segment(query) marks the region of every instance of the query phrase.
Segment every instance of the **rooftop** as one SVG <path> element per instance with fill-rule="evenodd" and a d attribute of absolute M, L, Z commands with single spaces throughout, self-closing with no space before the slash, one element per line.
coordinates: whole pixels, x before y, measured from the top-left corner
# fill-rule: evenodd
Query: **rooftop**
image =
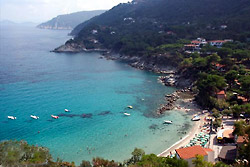
<path fill-rule="evenodd" d="M 204 148 L 200 146 L 196 145 L 197 146 L 188 147 L 184 148 L 176 149 L 176 151 L 180 158 L 184 159 L 188 159 L 196 157 L 196 155 L 200 155 L 204 156 L 209 154 L 207 153 L 213 151 L 213 150 L 208 148 Z"/>
<path fill-rule="evenodd" d="M 225 95 L 225 91 L 223 90 L 218 92 L 217 91 L 217 95 Z"/>
<path fill-rule="evenodd" d="M 237 144 L 243 144 L 244 142 L 248 142 L 248 135 L 244 135 L 246 136 L 238 136 L 237 140 Z"/>
<path fill-rule="evenodd" d="M 236 159 L 236 157 L 237 151 L 236 146 L 223 146 L 219 155 L 219 158 L 226 160 L 232 160 L 232 161 Z"/>

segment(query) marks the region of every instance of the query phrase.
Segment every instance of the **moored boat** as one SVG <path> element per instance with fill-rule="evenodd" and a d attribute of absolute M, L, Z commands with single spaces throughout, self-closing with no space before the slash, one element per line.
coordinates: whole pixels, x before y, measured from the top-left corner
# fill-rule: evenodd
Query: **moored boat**
<path fill-rule="evenodd" d="M 69 112 L 69 110 L 67 109 L 65 109 L 65 112 Z"/>
<path fill-rule="evenodd" d="M 133 106 L 128 106 L 129 109 L 133 109 Z"/>
<path fill-rule="evenodd" d="M 57 119 L 59 118 L 59 116 L 51 115 L 52 118 Z"/>
<path fill-rule="evenodd" d="M 164 120 L 164 124 L 172 124 L 173 122 L 168 120 Z"/>
<path fill-rule="evenodd" d="M 30 115 L 31 118 L 35 119 L 39 119 L 39 117 L 34 115 Z"/>
<path fill-rule="evenodd" d="M 201 118 L 197 115 L 195 115 L 192 119 L 192 121 L 199 121 L 200 119 Z"/>
<path fill-rule="evenodd" d="M 18 119 L 16 117 L 12 116 L 7 116 L 9 120 L 10 119 L 13 120 Z"/>
<path fill-rule="evenodd" d="M 132 115 L 129 113 L 124 113 L 124 115 L 128 116 Z"/>

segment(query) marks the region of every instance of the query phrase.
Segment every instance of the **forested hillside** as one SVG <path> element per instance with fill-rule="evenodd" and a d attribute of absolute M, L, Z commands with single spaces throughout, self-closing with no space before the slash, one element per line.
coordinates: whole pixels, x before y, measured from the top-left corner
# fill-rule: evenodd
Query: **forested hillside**
<path fill-rule="evenodd" d="M 120 4 L 101 15 L 93 18 L 79 25 L 70 33 L 75 36 L 75 40 L 69 42 L 83 43 L 86 48 L 92 48 L 98 46 L 91 43 L 89 40 L 97 39 L 99 43 L 98 47 L 103 47 L 114 50 L 121 53 L 128 54 L 144 54 L 152 47 L 156 47 L 165 44 L 175 43 L 180 39 L 192 39 L 198 37 L 203 37 L 209 40 L 214 39 L 228 39 L 228 38 L 245 42 L 250 38 L 250 0 L 139 0 L 135 0 L 130 3 Z M 97 30 L 98 33 L 93 34 L 91 30 Z"/>

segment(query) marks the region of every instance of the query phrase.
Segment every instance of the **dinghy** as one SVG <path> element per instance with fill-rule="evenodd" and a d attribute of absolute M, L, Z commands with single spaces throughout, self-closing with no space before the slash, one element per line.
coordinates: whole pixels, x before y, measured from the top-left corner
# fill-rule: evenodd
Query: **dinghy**
<path fill-rule="evenodd" d="M 132 115 L 128 113 L 124 113 L 124 115 L 128 116 Z"/>
<path fill-rule="evenodd" d="M 39 119 L 39 117 L 34 115 L 30 115 L 31 118 L 35 119 Z"/>
<path fill-rule="evenodd" d="M 8 116 L 8 119 L 14 120 L 17 119 L 16 117 L 12 116 Z"/>
<path fill-rule="evenodd" d="M 51 115 L 52 118 L 57 119 L 59 118 L 59 116 Z"/>
<path fill-rule="evenodd" d="M 173 122 L 168 120 L 164 120 L 164 124 L 172 124 Z"/>

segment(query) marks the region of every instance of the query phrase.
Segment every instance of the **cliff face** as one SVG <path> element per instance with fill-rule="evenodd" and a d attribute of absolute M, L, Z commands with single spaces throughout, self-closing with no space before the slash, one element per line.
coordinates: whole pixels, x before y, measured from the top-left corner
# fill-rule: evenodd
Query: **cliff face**
<path fill-rule="evenodd" d="M 105 12 L 105 10 L 97 10 L 93 11 L 85 11 L 68 14 L 64 15 L 60 15 L 44 23 L 42 23 L 36 27 L 43 29 L 47 29 L 64 30 L 70 30 L 77 26 L 79 24 L 96 16 L 101 14 Z"/>

